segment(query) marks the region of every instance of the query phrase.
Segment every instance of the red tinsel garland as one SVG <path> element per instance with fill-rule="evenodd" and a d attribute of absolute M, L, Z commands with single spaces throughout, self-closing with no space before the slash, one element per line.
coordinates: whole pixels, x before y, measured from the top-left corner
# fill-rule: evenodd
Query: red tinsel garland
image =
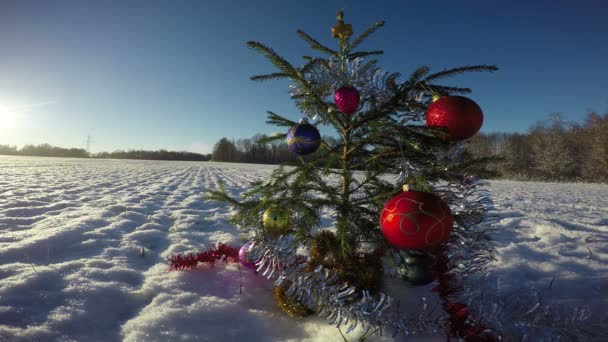
<path fill-rule="evenodd" d="M 199 262 L 204 263 L 208 263 L 213 267 L 216 261 L 231 262 L 239 262 L 238 249 L 225 244 L 220 244 L 216 247 L 213 247 L 206 251 L 195 254 L 191 253 L 186 255 L 173 255 L 168 258 L 170 262 L 170 270 L 181 270 L 187 268 L 194 269 Z"/>
<path fill-rule="evenodd" d="M 473 318 L 466 304 L 458 302 L 458 297 L 463 291 L 463 287 L 459 283 L 457 278 L 454 274 L 449 272 L 449 259 L 447 255 L 447 248 L 443 244 L 433 252 L 435 259 L 434 269 L 437 275 L 436 278 L 439 284 L 431 290 L 438 293 L 443 302 L 443 308 L 449 316 L 450 322 L 450 334 L 459 337 L 464 337 L 466 341 L 481 342 L 493 342 L 498 340 L 494 334 L 481 334 L 485 331 L 491 331 L 489 328 L 482 325 L 475 325 L 471 323 Z M 450 340 L 448 335 L 448 341 Z"/>
<path fill-rule="evenodd" d="M 464 288 L 458 283 L 458 279 L 454 274 L 449 272 L 449 259 L 447 255 L 447 248 L 443 245 L 432 251 L 435 258 L 434 269 L 437 275 L 438 285 L 431 290 L 438 293 L 443 302 L 443 308 L 448 313 L 450 320 L 450 334 L 459 337 L 464 337 L 466 341 L 481 342 L 498 341 L 493 334 L 482 334 L 482 332 L 490 330 L 486 327 L 481 325 L 473 325 L 469 319 L 472 316 L 466 304 L 458 302 L 458 298 Z M 238 249 L 224 244 L 220 244 L 216 247 L 213 247 L 206 251 L 195 254 L 191 253 L 186 255 L 173 255 L 168 258 L 170 262 L 170 270 L 194 269 L 199 262 L 204 263 L 208 263 L 213 267 L 217 261 L 230 262 L 239 262 Z M 306 258 L 302 256 L 297 256 L 295 263 L 298 264 L 306 261 Z M 381 247 L 374 251 L 376 254 L 383 255 L 385 251 Z"/>

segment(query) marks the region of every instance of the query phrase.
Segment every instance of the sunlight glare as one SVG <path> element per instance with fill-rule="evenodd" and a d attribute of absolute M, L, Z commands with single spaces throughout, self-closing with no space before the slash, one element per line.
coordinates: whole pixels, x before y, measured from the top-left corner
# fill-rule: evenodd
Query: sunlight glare
<path fill-rule="evenodd" d="M 17 111 L 14 111 L 7 107 L 0 105 L 0 129 L 10 129 L 15 127 L 17 123 L 17 115 L 18 115 Z"/>

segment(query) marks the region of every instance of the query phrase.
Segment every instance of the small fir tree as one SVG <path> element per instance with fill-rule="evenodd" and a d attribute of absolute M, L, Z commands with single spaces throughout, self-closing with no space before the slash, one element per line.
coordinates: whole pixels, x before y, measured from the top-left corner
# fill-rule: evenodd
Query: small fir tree
<path fill-rule="evenodd" d="M 266 45 L 251 40 L 247 46 L 267 57 L 278 70 L 273 73 L 251 77 L 258 81 L 288 79 L 292 82 L 291 97 L 307 119 L 298 122 L 269 111 L 267 123 L 288 128 L 287 134 L 268 137 L 266 141 L 286 139 L 294 152 L 302 155 L 311 153 L 318 147 L 314 158 L 301 158 L 295 167 L 278 167 L 267 181 L 254 183 L 241 199 L 230 198 L 222 188 L 208 193 L 208 198 L 231 203 L 237 208 L 230 221 L 242 230 L 244 239 L 252 241 L 247 253 L 256 263 L 257 270 L 265 276 L 276 279 L 275 297 L 280 307 L 294 317 L 315 312 L 350 331 L 360 324 L 367 335 L 380 332 L 387 327 L 406 333 L 430 333 L 450 326 L 452 334 L 462 336 L 480 336 L 483 330 L 458 299 L 461 290 L 459 282 L 471 274 L 480 271 L 493 256 L 493 249 L 486 233 L 487 223 L 484 219 L 488 199 L 479 193 L 477 177 L 488 177 L 494 174 L 487 166 L 491 158 L 475 158 L 464 150 L 465 141 L 479 129 L 481 112 L 471 100 L 455 95 L 469 93 L 470 89 L 438 84 L 442 79 L 463 73 L 498 70 L 494 65 L 479 65 L 460 67 L 431 73 L 428 66 L 419 67 L 408 77 L 382 71 L 374 58 L 383 51 L 358 51 L 362 42 L 385 23 L 379 21 L 352 40 L 352 26 L 343 22 L 343 12 L 338 11 L 338 24 L 331 30 L 338 43 L 337 50 L 327 47 L 299 29 L 296 33 L 322 56 L 304 56 L 304 65 L 296 67 Z M 384 275 L 400 275 L 412 284 L 426 284 L 434 280 L 446 314 L 440 318 L 422 313 L 407 315 L 396 310 L 393 297 L 383 294 Z M 453 223 L 434 212 L 427 212 L 426 202 L 408 199 L 399 202 L 405 184 L 411 192 L 448 206 Z M 396 208 L 405 202 L 417 205 L 413 212 L 397 212 L 397 243 L 388 240 L 388 222 L 394 218 L 388 207 L 392 197 Z M 333 127 L 338 137 L 337 143 L 327 143 L 314 132 L 319 124 Z M 321 210 L 332 210 L 335 222 L 333 229 L 319 229 Z M 427 233 L 424 242 L 409 241 L 406 224 Z M 450 223 L 447 234 L 436 241 L 428 241 L 435 226 Z M 451 121 L 460 110 L 478 117 Z M 430 105 L 437 107 L 430 118 Z M 431 224 L 422 222 L 430 217 Z M 399 246 L 402 241 L 409 247 Z"/>

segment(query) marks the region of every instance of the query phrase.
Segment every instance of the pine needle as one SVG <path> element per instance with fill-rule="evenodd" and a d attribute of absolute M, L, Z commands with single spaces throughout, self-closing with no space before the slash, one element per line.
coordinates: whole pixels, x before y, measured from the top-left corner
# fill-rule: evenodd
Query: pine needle
<path fill-rule="evenodd" d="M 374 24 L 367 29 L 353 41 L 350 45 L 350 50 L 355 49 L 359 45 L 368 37 L 378 29 L 384 26 L 385 22 L 386 21 L 381 21 Z"/>
<path fill-rule="evenodd" d="M 331 56 L 337 56 L 337 52 L 325 46 L 307 34 L 303 31 L 298 29 L 297 34 L 304 40 L 309 43 L 312 49 L 320 51 L 325 53 Z"/>

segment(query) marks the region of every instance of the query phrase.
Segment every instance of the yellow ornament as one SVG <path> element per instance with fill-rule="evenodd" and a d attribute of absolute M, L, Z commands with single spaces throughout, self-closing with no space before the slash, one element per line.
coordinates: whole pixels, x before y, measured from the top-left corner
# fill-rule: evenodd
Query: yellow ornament
<path fill-rule="evenodd" d="M 291 222 L 291 213 L 289 209 L 282 207 L 276 206 L 272 206 L 266 210 L 263 214 L 263 224 L 267 231 L 269 233 L 273 235 L 280 235 L 286 233 L 290 226 Z"/>
<path fill-rule="evenodd" d="M 337 14 L 338 23 L 333 27 L 331 29 L 333 38 L 346 39 L 351 36 L 353 32 L 352 29 L 352 25 L 350 24 L 345 24 L 343 20 L 343 12 L 341 9 Z"/>

